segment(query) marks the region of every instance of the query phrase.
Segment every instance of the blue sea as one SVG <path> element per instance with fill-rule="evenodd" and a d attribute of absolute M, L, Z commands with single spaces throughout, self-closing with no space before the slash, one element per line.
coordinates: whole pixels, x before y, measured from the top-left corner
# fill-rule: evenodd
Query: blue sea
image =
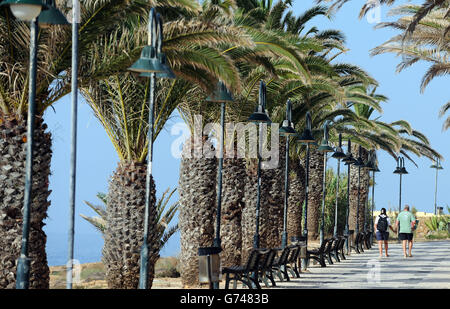
<path fill-rule="evenodd" d="M 75 234 L 74 259 L 79 261 L 81 263 L 87 263 L 100 262 L 101 260 L 103 243 L 103 239 L 99 233 L 94 233 L 90 234 L 84 233 Z M 68 237 L 67 233 L 62 234 L 51 232 L 47 233 L 47 244 L 46 248 L 48 263 L 49 266 L 54 266 L 65 265 L 68 259 Z M 160 253 L 161 257 L 176 256 L 179 254 L 179 233 L 175 233 Z"/>

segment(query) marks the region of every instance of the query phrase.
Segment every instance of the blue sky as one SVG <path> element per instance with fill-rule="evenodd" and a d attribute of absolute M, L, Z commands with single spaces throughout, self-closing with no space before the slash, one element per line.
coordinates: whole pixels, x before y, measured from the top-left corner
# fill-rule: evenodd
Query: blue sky
<path fill-rule="evenodd" d="M 420 81 L 427 68 L 426 64 L 419 63 L 399 74 L 395 74 L 395 67 L 400 59 L 391 54 L 370 57 L 369 50 L 389 39 L 395 32 L 388 30 L 373 30 L 374 23 L 369 23 L 367 19 L 358 20 L 361 1 L 354 0 L 344 6 L 331 21 L 324 17 L 318 17 L 309 25 L 314 25 L 321 29 L 339 29 L 346 35 L 349 51 L 336 60 L 359 65 L 381 83 L 378 92 L 388 97 L 390 101 L 383 106 L 384 113 L 381 119 L 387 122 L 403 119 L 409 121 L 413 127 L 426 135 L 434 147 L 446 158 L 450 157 L 450 131 L 441 132 L 443 120 L 438 118 L 438 113 L 441 106 L 449 100 L 449 91 L 444 86 L 449 84 L 449 77 L 435 79 L 422 95 L 419 90 Z M 84 199 L 97 204 L 96 192 L 107 192 L 108 180 L 117 166 L 118 158 L 105 132 L 80 95 L 78 132 L 77 173 L 75 258 L 83 262 L 92 262 L 100 260 L 102 243 L 101 235 L 78 215 L 80 214 L 95 215 L 84 203 Z M 67 256 L 67 248 L 69 209 L 70 112 L 70 95 L 62 99 L 54 105 L 55 111 L 50 108 L 45 114 L 45 120 L 53 137 L 52 175 L 50 179 L 51 199 L 45 230 L 48 235 L 47 249 L 50 265 L 63 264 Z M 418 168 L 406 160 L 406 167 L 410 174 L 403 177 L 402 201 L 416 207 L 420 211 L 434 212 L 435 171 L 429 168 L 431 164 L 429 159 L 415 158 Z M 170 130 L 175 123 L 181 122 L 180 118 L 174 115 L 156 141 L 154 151 L 154 167 L 153 171 L 159 197 L 168 187 L 175 188 L 178 184 L 179 160 L 171 156 L 171 145 L 179 136 L 170 134 Z M 385 153 L 378 153 L 380 172 L 376 176 L 377 183 L 375 196 L 377 208 L 398 208 L 399 177 L 392 173 L 397 163 Z M 444 206 L 450 202 L 450 192 L 445 189 L 450 176 L 449 168 L 445 159 L 442 163 L 444 170 L 439 173 L 438 204 Z M 179 252 L 179 235 L 175 235 L 163 251 L 162 256 L 175 255 Z M 296 0 L 293 8 L 296 15 L 315 4 L 311 0 Z M 388 21 L 386 14 L 390 8 L 382 6 L 381 11 L 381 21 Z M 336 165 L 330 162 L 331 168 Z"/>

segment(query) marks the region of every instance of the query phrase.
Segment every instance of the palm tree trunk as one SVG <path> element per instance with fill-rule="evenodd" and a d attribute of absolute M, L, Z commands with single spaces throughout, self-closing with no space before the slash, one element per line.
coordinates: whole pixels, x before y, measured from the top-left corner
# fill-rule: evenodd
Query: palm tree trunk
<path fill-rule="evenodd" d="M 246 172 L 244 159 L 232 158 L 225 158 L 224 161 L 223 171 L 222 204 L 221 229 L 221 239 L 222 243 L 221 264 L 224 267 L 241 264 L 242 234 L 241 226 L 242 212 L 244 202 L 245 182 Z"/>
<path fill-rule="evenodd" d="M 284 143 L 280 142 L 279 162 L 276 168 L 261 170 L 261 192 L 259 222 L 259 236 L 260 240 L 259 245 L 260 248 L 271 248 L 280 247 L 283 228 L 284 188 Z M 256 159 L 250 159 L 248 162 L 244 200 L 245 205 L 242 214 L 242 255 L 241 262 L 247 261 L 249 255 L 252 250 L 256 227 L 257 179 L 257 168 L 258 164 Z"/>
<path fill-rule="evenodd" d="M 188 155 L 193 148 L 188 142 L 183 149 L 183 156 L 180 167 L 179 188 L 179 220 L 181 249 L 180 258 L 180 270 L 182 283 L 184 287 L 196 287 L 199 285 L 198 274 L 198 248 L 212 246 L 214 238 L 214 231 L 216 206 L 216 189 L 217 167 L 217 159 L 204 157 L 198 158 Z M 207 140 L 203 149 L 209 148 L 213 147 L 209 140 Z"/>
<path fill-rule="evenodd" d="M 26 137 L 27 125 L 25 120 L 8 120 L 0 118 L 0 249 L 0 289 L 9 288 L 15 288 L 15 281 L 17 261 L 20 254 L 22 231 L 22 216 L 25 180 Z M 35 120 L 34 139 L 35 144 L 33 152 L 33 174 L 32 197 L 30 221 L 30 230 L 28 246 L 29 258 L 31 259 L 30 284 L 30 289 L 49 289 L 49 271 L 45 249 L 46 243 L 46 235 L 43 230 L 45 224 L 43 220 L 47 217 L 47 210 L 50 204 L 48 198 L 51 192 L 49 185 L 50 166 L 52 153 L 51 146 L 51 134 L 45 132 L 47 126 L 40 117 Z"/>
<path fill-rule="evenodd" d="M 357 210 L 358 200 L 358 168 L 352 165 L 350 173 L 350 200 L 349 223 L 349 230 L 356 230 L 356 224 L 357 220 L 356 216 L 358 212 Z M 367 188 L 368 174 L 362 167 L 360 171 L 359 202 L 359 214 L 358 218 L 359 224 L 359 232 L 363 231 L 364 226 L 365 200 L 368 193 Z M 362 147 L 361 156 L 364 162 L 367 161 L 368 152 Z M 359 146 L 357 145 L 352 145 L 352 152 L 357 159 Z"/>
<path fill-rule="evenodd" d="M 311 149 L 310 154 L 309 177 L 308 211 L 307 224 L 308 231 L 308 235 L 311 240 L 317 240 L 319 233 L 319 225 L 321 216 L 321 212 L 323 185 L 323 169 L 324 165 L 323 158 L 323 154 L 315 149 Z"/>
<path fill-rule="evenodd" d="M 289 195 L 288 200 L 289 204 L 288 211 L 288 223 L 287 227 L 288 235 L 288 239 L 289 241 L 293 235 L 297 237 L 302 235 L 302 229 L 301 225 L 302 221 L 302 215 L 303 205 L 305 194 L 305 172 L 304 168 L 300 164 L 300 159 L 296 158 L 291 158 L 290 162 L 290 166 L 291 174 L 290 172 Z"/>
<path fill-rule="evenodd" d="M 139 283 L 140 261 L 140 253 L 143 242 L 147 164 L 143 164 L 131 162 L 120 162 L 110 181 L 107 203 L 107 220 L 104 236 L 103 259 L 106 269 L 106 275 L 108 286 L 114 289 L 136 289 Z M 157 229 L 156 195 L 155 184 L 152 177 L 151 182 L 151 195 L 149 216 L 149 262 L 148 285 L 151 289 L 154 274 L 154 265 L 159 257 L 159 237 Z"/>

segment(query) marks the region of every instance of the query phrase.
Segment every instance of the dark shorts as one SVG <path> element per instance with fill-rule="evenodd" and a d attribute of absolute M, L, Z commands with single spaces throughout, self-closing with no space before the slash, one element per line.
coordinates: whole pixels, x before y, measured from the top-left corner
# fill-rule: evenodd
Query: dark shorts
<path fill-rule="evenodd" d="M 399 233 L 399 238 L 401 241 L 405 240 L 412 241 L 413 239 L 413 233 Z"/>
<path fill-rule="evenodd" d="M 377 241 L 388 241 L 389 237 L 389 232 L 383 232 L 377 231 L 376 233 L 376 237 Z"/>

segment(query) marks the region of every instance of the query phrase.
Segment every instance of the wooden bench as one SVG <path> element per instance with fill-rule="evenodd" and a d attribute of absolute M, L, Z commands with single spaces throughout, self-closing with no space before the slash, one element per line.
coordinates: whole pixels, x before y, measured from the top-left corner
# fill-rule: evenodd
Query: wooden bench
<path fill-rule="evenodd" d="M 372 245 L 372 231 L 368 231 L 367 233 L 366 231 L 366 236 L 364 240 L 365 245 L 367 249 L 371 249 Z"/>
<path fill-rule="evenodd" d="M 236 289 L 237 287 L 237 281 L 240 281 L 244 284 L 250 289 L 256 288 L 261 290 L 261 286 L 259 284 L 258 274 L 259 270 L 259 261 L 262 255 L 260 249 L 253 249 L 251 252 L 245 265 L 239 266 L 224 267 L 221 273 L 226 275 L 225 284 L 225 289 L 229 289 L 229 284 L 231 280 L 234 280 L 233 288 Z"/>
<path fill-rule="evenodd" d="M 341 239 L 341 243 L 339 249 L 338 249 L 340 254 L 340 258 L 344 260 L 346 260 L 345 251 L 345 244 L 348 238 L 348 237 L 349 236 L 345 235 L 340 237 L 343 239 Z"/>
<path fill-rule="evenodd" d="M 336 262 L 340 262 L 339 253 L 339 249 L 341 245 L 343 238 L 341 237 L 335 237 L 334 240 L 333 244 L 330 251 L 330 258 L 334 258 Z"/>
<path fill-rule="evenodd" d="M 325 260 L 325 250 L 327 245 L 329 241 L 329 239 L 325 239 L 322 243 L 320 247 L 316 249 L 307 250 L 306 253 L 306 265 L 310 266 L 309 265 L 310 258 L 311 259 L 313 259 L 317 261 L 321 266 L 322 267 L 326 267 Z"/>
<path fill-rule="evenodd" d="M 288 271 L 291 273 L 292 277 L 299 278 L 300 278 L 300 274 L 298 270 L 298 258 L 300 254 L 301 246 L 299 245 L 290 245 L 291 249 L 289 257 L 286 266 Z"/>
<path fill-rule="evenodd" d="M 361 245 L 362 245 L 362 240 L 364 236 L 362 233 L 357 233 L 355 237 L 355 240 L 353 246 L 350 247 L 356 251 L 356 253 L 361 254 L 359 253 L 364 252 Z"/>
<path fill-rule="evenodd" d="M 266 287 L 270 287 L 268 281 L 269 279 L 272 285 L 273 286 L 277 286 L 276 285 L 273 274 L 273 265 L 276 257 L 277 251 L 274 249 L 267 249 L 260 260 L 259 269 L 259 279 L 264 283 Z"/>
<path fill-rule="evenodd" d="M 334 264 L 331 257 L 332 255 L 332 249 L 336 241 L 336 238 L 332 237 L 333 238 L 329 238 L 327 245 L 325 249 L 325 256 L 327 260 L 330 265 Z"/>
<path fill-rule="evenodd" d="M 282 251 L 279 257 L 275 259 L 275 260 L 272 266 L 272 270 L 275 271 L 276 275 L 279 277 L 280 281 L 284 281 L 284 278 L 286 281 L 290 281 L 287 271 L 287 265 L 289 256 L 291 249 L 288 245 Z"/>

